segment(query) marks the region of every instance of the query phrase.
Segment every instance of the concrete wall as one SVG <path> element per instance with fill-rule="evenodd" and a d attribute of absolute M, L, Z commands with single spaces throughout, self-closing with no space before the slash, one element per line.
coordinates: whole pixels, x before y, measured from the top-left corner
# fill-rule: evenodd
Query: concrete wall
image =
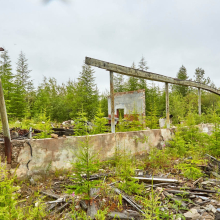
<path fill-rule="evenodd" d="M 206 133 L 209 135 L 211 135 L 214 129 L 214 125 L 212 124 L 199 124 L 198 126 L 201 132 Z"/>
<path fill-rule="evenodd" d="M 138 91 L 120 92 L 114 94 L 115 115 L 117 118 L 117 109 L 124 109 L 124 113 L 125 115 L 132 114 L 134 110 L 138 114 L 145 115 L 145 90 L 136 90 Z M 109 96 L 108 101 L 108 112 L 109 118 L 111 115 L 111 101 Z"/>
<path fill-rule="evenodd" d="M 52 170 L 59 169 L 67 169 L 71 167 L 71 161 L 76 160 L 76 155 L 80 141 L 84 141 L 86 137 L 79 137 L 72 136 L 64 138 L 52 139 L 51 138 L 20 141 L 13 141 L 13 152 L 11 172 L 16 171 L 16 173 L 19 178 L 26 177 L 29 175 L 38 174 L 44 172 L 50 164 Z M 90 136 L 90 143 L 93 147 L 93 151 L 98 155 L 101 160 L 105 160 L 114 156 L 115 149 L 116 145 L 120 148 L 127 147 L 125 148 L 134 154 L 139 155 L 145 154 L 152 147 L 163 148 L 165 144 L 171 137 L 173 133 L 173 129 L 156 129 L 154 130 L 148 130 L 128 132 L 121 132 L 114 134 L 111 133 L 94 135 Z M 4 161 L 4 144 L 0 143 L 2 161 Z M 26 142 L 30 141 L 31 148 Z M 31 149 L 32 147 L 32 156 L 31 158 Z M 28 160 L 29 162 L 28 167 L 27 166 Z"/>

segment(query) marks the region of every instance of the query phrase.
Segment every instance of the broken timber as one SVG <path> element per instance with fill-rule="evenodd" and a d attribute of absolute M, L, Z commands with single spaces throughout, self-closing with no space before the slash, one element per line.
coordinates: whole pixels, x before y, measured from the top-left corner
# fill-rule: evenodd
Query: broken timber
<path fill-rule="evenodd" d="M 189 80 L 182 80 L 175 78 L 169 77 L 154 73 L 140 70 L 127 67 L 111 63 L 88 57 L 85 58 L 85 63 L 92 66 L 108 70 L 117 73 L 129 76 L 132 76 L 149 80 L 174 84 L 179 85 L 187 86 L 191 86 L 196 88 L 200 88 L 207 91 L 211 92 L 215 94 L 220 95 L 220 90 L 211 87 L 207 85 Z"/>
<path fill-rule="evenodd" d="M 160 178 L 154 177 L 131 177 L 133 178 L 140 181 L 145 182 L 153 182 L 162 183 L 160 182 L 165 183 L 178 183 L 179 181 L 175 179 Z"/>

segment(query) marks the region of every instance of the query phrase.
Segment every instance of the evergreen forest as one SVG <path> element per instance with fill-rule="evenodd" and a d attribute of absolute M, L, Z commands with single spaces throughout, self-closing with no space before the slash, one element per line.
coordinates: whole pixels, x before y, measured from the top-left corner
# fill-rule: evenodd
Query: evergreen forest
<path fill-rule="evenodd" d="M 28 60 L 22 51 L 19 55 L 16 64 L 16 69 L 13 70 L 9 53 L 6 49 L 1 55 L 0 60 L 0 76 L 3 84 L 4 94 L 9 121 L 38 118 L 43 112 L 50 121 L 60 122 L 71 119 L 73 120 L 83 111 L 88 121 L 92 121 L 101 112 L 103 116 L 108 117 L 108 106 L 107 99 L 109 95 L 108 89 L 104 92 L 100 93 L 95 82 L 95 72 L 90 66 L 83 64 L 77 80 L 73 80 L 69 79 L 67 82 L 60 85 L 55 78 L 49 78 L 45 76 L 43 80 L 36 89 L 30 76 L 31 69 L 29 69 Z M 219 113 L 220 98 L 216 95 L 202 90 L 202 116 L 198 118 L 198 89 L 182 86 L 170 85 L 170 112 L 173 116 L 173 124 L 179 124 L 189 113 L 193 113 L 198 123 L 205 122 L 210 122 L 209 117 L 213 111 Z M 147 125 L 151 128 L 158 128 L 158 119 L 165 116 L 165 95 L 164 86 L 156 85 L 154 82 L 134 77 L 129 77 L 114 73 L 114 88 L 115 92 L 119 92 L 132 91 L 141 89 L 145 89 L 146 105 L 146 119 L 152 122 Z M 186 67 L 182 65 L 177 71 L 176 78 L 184 80 L 191 80 L 206 84 L 210 86 L 215 87 L 214 83 L 210 79 L 205 73 L 205 70 L 199 67 L 195 71 L 193 78 L 189 78 Z M 133 62 L 131 66 L 133 68 L 147 71 L 149 68 L 146 59 L 142 56 L 138 64 Z"/>

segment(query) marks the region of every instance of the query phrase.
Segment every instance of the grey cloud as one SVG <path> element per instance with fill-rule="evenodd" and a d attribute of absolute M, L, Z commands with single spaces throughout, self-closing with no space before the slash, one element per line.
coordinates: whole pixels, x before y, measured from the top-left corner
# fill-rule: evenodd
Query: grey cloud
<path fill-rule="evenodd" d="M 36 85 L 41 81 L 44 75 L 48 77 L 55 77 L 60 83 L 65 82 L 69 79 L 76 79 L 83 63 L 85 55 L 130 67 L 133 61 L 138 62 L 142 55 L 147 59 L 150 71 L 169 76 L 175 77 L 180 66 L 185 64 L 191 79 L 197 66 L 205 69 L 207 75 L 220 87 L 219 61 L 219 28 L 220 24 L 219 15 L 220 2 L 214 1 L 197 0 L 193 1 L 187 0 L 176 1 L 172 0 L 138 0 L 134 1 L 128 0 L 107 0 L 103 1 L 95 0 L 71 0 L 67 5 L 58 0 L 52 1 L 46 5 L 36 0 L 31 1 L 25 0 L 15 1 L 10 0 L 1 2 L 3 9 L 0 15 L 1 24 L 0 29 L 0 43 L 7 48 L 14 64 L 17 60 L 18 54 L 22 50 L 28 58 L 32 76 Z M 101 91 L 109 87 L 109 77 L 106 71 L 95 68 L 97 85 Z"/>

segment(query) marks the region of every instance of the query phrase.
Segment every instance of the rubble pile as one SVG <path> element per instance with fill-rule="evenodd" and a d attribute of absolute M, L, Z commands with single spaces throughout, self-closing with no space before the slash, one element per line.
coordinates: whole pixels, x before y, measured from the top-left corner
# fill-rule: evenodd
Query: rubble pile
<path fill-rule="evenodd" d="M 81 211 L 85 213 L 89 219 L 96 219 L 100 209 L 105 215 L 105 219 L 177 219 L 208 220 L 220 219 L 220 181 L 218 173 L 219 162 L 216 158 L 206 155 L 211 160 L 208 164 L 201 167 L 207 175 L 205 177 L 201 177 L 194 181 L 180 176 L 178 172 L 174 173 L 171 172 L 166 174 L 160 174 L 152 176 L 144 170 L 136 170 L 136 174 L 133 178 L 139 182 L 144 184 L 144 194 L 138 196 L 134 194 L 129 195 L 117 187 L 118 185 L 117 177 L 115 173 L 107 169 L 105 170 L 101 169 L 99 174 L 90 176 L 90 182 L 99 178 L 102 182 L 102 187 L 98 188 L 92 188 L 90 191 L 90 200 L 85 200 L 81 195 L 75 195 L 74 190 L 72 194 L 66 194 L 66 185 L 75 185 L 70 177 L 56 174 L 52 179 L 45 178 L 46 182 L 39 176 L 32 176 L 30 180 L 31 184 L 23 187 L 23 198 L 29 198 L 37 188 L 44 197 L 43 201 L 49 214 L 49 219 L 61 219 L 82 219 L 77 217 L 77 213 Z M 150 203 L 146 206 L 142 198 L 146 198 Z M 149 211 L 151 218 L 145 217 Z M 38 205 L 36 200 L 35 205 Z"/>

